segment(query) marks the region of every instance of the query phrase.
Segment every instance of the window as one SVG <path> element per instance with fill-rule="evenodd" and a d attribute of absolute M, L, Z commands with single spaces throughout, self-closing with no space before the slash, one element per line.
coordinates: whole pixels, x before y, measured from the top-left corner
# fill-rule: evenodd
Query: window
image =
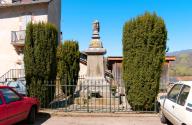
<path fill-rule="evenodd" d="M 169 93 L 167 97 L 168 99 L 174 102 L 176 102 L 178 96 L 180 92 L 180 90 L 182 86 L 181 84 L 177 84 L 174 86 L 173 87 Z"/>
<path fill-rule="evenodd" d="M 26 30 L 26 27 L 29 22 L 31 22 L 32 18 L 32 13 L 30 12 L 26 12 L 28 13 L 23 13 L 20 18 L 20 30 Z"/>
<path fill-rule="evenodd" d="M 21 99 L 15 92 L 8 88 L 2 88 L 4 89 L 0 89 L 0 91 L 1 91 L 6 102 L 7 103 L 13 102 L 17 101 Z"/>
<path fill-rule="evenodd" d="M 14 81 L 7 84 L 7 85 L 14 88 L 20 88 L 20 86 L 19 86 L 17 81 Z"/>
<path fill-rule="evenodd" d="M 187 98 L 190 91 L 190 87 L 185 85 L 182 89 L 182 90 L 178 98 L 178 99 L 177 103 L 182 106 L 184 106 Z"/>
<path fill-rule="evenodd" d="M 3 103 L 1 97 L 0 98 L 0 105 L 4 104 Z"/>

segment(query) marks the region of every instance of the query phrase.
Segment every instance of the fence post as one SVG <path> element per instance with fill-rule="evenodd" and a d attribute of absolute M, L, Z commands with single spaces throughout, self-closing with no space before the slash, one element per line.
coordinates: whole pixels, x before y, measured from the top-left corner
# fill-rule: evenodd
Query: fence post
<path fill-rule="evenodd" d="M 111 111 L 111 104 L 112 106 L 111 101 L 111 84 L 109 85 L 110 97 L 110 113 Z"/>
<path fill-rule="evenodd" d="M 89 82 L 88 80 L 87 88 L 87 112 L 89 112 L 89 95 L 88 94 L 89 94 L 88 90 L 89 92 Z"/>
<path fill-rule="evenodd" d="M 157 99 L 155 97 L 155 101 L 154 106 L 155 110 L 154 110 L 157 114 Z"/>

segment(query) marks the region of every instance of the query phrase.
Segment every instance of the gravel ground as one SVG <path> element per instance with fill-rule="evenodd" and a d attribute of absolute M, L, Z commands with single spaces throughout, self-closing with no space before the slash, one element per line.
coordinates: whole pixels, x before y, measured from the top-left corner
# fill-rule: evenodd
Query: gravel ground
<path fill-rule="evenodd" d="M 40 121 L 37 121 L 35 125 L 41 125 L 39 124 L 46 125 L 163 125 L 160 122 L 159 117 L 64 117 L 54 116 L 52 117 L 43 123 L 37 123 Z"/>
<path fill-rule="evenodd" d="M 52 110 L 48 111 L 42 111 L 38 114 L 37 119 L 34 125 L 164 125 L 162 124 L 161 123 L 158 114 L 148 113 L 86 113 L 68 112 L 68 113 L 60 111 L 58 112 L 56 112 Z M 24 121 L 17 124 L 15 125 L 29 125 Z"/>

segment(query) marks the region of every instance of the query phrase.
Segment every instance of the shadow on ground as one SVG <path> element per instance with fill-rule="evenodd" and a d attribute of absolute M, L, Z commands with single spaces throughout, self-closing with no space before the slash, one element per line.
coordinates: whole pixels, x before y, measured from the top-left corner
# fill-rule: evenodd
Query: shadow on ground
<path fill-rule="evenodd" d="M 41 112 L 37 114 L 36 122 L 32 125 L 41 125 L 48 120 L 51 116 L 49 113 L 43 113 Z M 20 122 L 14 125 L 31 125 L 25 121 L 21 121 L 23 122 Z"/>

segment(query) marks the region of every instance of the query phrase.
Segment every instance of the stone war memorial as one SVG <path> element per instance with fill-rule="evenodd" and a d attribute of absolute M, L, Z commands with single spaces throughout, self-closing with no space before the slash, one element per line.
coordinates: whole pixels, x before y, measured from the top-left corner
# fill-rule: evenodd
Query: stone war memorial
<path fill-rule="evenodd" d="M 76 92 L 79 92 L 79 97 L 75 98 L 74 102 L 76 106 L 80 108 L 80 110 L 84 109 L 89 111 L 90 112 L 98 111 L 99 112 L 109 112 L 119 110 L 124 108 L 126 104 L 125 103 L 125 98 L 121 98 L 118 94 L 119 90 L 119 88 L 113 88 L 112 90 L 112 79 L 111 81 L 109 77 L 107 80 L 106 76 L 105 72 L 106 72 L 105 66 L 106 64 L 104 56 L 107 52 L 105 48 L 103 47 L 102 42 L 100 39 L 100 34 L 99 36 L 100 29 L 100 25 L 99 21 L 95 20 L 92 25 L 92 37 L 88 48 L 83 52 L 86 54 L 87 60 L 87 68 L 86 75 L 83 79 L 79 79 L 78 84 L 76 88 Z"/>
<path fill-rule="evenodd" d="M 108 95 L 109 94 L 106 94 L 110 92 L 108 87 L 109 85 L 105 79 L 104 61 L 104 54 L 106 54 L 106 50 L 107 49 L 103 48 L 102 42 L 101 42 L 99 34 L 100 28 L 99 22 L 97 20 L 93 22 L 93 30 L 92 39 L 90 43 L 89 47 L 85 52 L 87 55 L 87 74 L 85 78 L 84 85 L 89 86 L 88 88 L 86 87 L 84 87 L 84 91 L 88 91 L 88 92 L 90 95 L 101 96 L 103 97 Z"/>
<path fill-rule="evenodd" d="M 97 112 L 109 112 L 122 111 L 129 110 L 130 108 L 125 98 L 125 95 L 120 95 L 122 88 L 124 89 L 124 87 L 114 83 L 114 79 L 111 73 L 107 71 L 106 65 L 106 61 L 104 56 L 107 52 L 105 48 L 103 47 L 102 42 L 100 39 L 100 34 L 99 36 L 100 29 L 100 25 L 99 21 L 95 20 L 92 25 L 92 35 L 91 40 L 87 49 L 83 52 L 86 56 L 86 61 L 84 71 L 85 69 L 85 76 L 81 77 L 79 77 L 77 85 L 59 85 L 60 83 L 59 82 L 56 89 L 56 93 L 57 101 L 53 102 L 52 107 L 59 108 L 63 108 L 67 111 L 76 111 Z M 61 87 L 65 88 L 65 90 L 68 89 L 72 87 L 74 91 L 73 95 L 66 96 L 65 92 L 62 92 Z M 116 85 L 116 87 L 113 86 Z"/>

